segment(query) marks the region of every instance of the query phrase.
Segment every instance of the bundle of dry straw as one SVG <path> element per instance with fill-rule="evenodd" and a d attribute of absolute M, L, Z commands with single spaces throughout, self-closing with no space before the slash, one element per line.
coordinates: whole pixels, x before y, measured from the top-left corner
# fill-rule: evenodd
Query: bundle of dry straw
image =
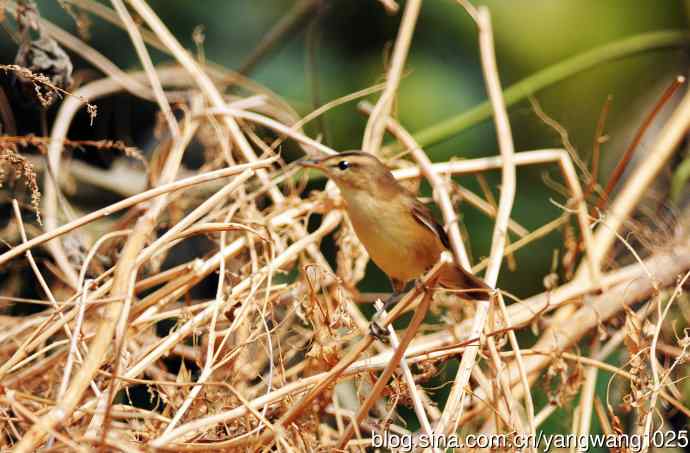
<path fill-rule="evenodd" d="M 41 194 L 42 230 L 37 231 L 16 199 L 0 266 L 7 269 L 29 260 L 33 281 L 6 283 L 2 293 L 12 297 L 12 285 L 38 285 L 44 297 L 39 301 L 6 300 L 44 304 L 45 308 L 29 316 L 0 316 L 2 446 L 22 453 L 45 447 L 83 451 L 98 447 L 122 451 L 256 449 L 273 446 L 280 451 L 308 451 L 366 447 L 373 432 L 389 431 L 401 435 L 450 435 L 461 427 L 468 432 L 533 433 L 560 406 L 576 399 L 573 433 L 589 433 L 594 413 L 609 432 L 625 429 L 616 413 L 622 400 L 636 411 L 632 429 L 648 434 L 658 427 L 657 411 L 670 406 L 689 415 L 673 382 L 690 346 L 687 333 L 673 345 L 664 340 L 668 311 L 687 300 L 683 290 L 690 268 L 690 236 L 681 224 L 666 246 L 640 256 L 631 245 L 617 265 L 611 249 L 629 231 L 631 218 L 656 175 L 667 163 L 690 121 L 690 96 L 685 96 L 663 129 L 645 164 L 637 167 L 604 212 L 590 211 L 569 151 L 557 149 L 515 152 L 496 68 L 488 10 L 462 3 L 476 21 L 487 92 L 492 104 L 500 154 L 489 158 L 433 164 L 391 112 L 422 1 L 406 1 L 385 84 L 336 101 L 302 120 L 284 100 L 250 80 L 192 57 L 144 0 L 112 0 L 113 10 L 95 2 L 68 0 L 126 29 L 144 70 L 127 74 L 79 39 L 36 15 L 42 33 L 107 74 L 63 97 L 48 138 L 4 139 L 3 161 L 30 176 L 38 164 L 16 152 L 22 142 L 44 149 L 47 159 L 44 179 L 32 187 Z M 304 134 L 301 126 L 330 107 L 381 90 L 376 106 L 362 105 L 369 118 L 362 149 L 389 157 L 381 142 L 387 130 L 413 158 L 388 159 L 400 179 L 428 178 L 445 221 L 456 258 L 495 287 L 505 256 L 566 224 L 577 224 L 576 242 L 570 251 L 581 258 L 571 280 L 516 303 L 506 304 L 499 289 L 489 301 L 461 308 L 420 285 L 406 295 L 386 319 L 386 325 L 406 311 L 421 306 L 403 334 L 390 327 L 391 345 L 381 344 L 368 335 L 368 322 L 359 307 L 368 296 L 355 290 L 369 260 L 340 209 L 338 193 L 330 189 L 305 196 L 303 182 L 277 152 L 287 139 L 311 155 L 336 152 Z M 93 146 L 65 139 L 77 112 L 92 101 L 120 91 L 157 102 L 165 131 L 151 158 L 143 158 L 145 166 L 105 171 L 62 159 L 64 147 Z M 561 217 L 531 233 L 511 219 L 518 166 L 556 163 L 569 193 Z M 489 259 L 471 264 L 464 247 L 452 197 L 458 193 L 496 220 Z M 61 183 L 65 175 L 122 195 L 120 200 L 103 208 L 64 219 Z M 449 176 L 500 169 L 502 182 L 497 206 L 455 185 Z M 441 405 L 423 384 L 460 357 L 448 399 Z M 594 393 L 598 370 L 614 374 L 620 390 L 604 408 Z M 203 236 L 208 247 L 191 260 L 170 266 L 168 261 L 185 242 Z M 207 158 L 200 170 L 187 170 L 180 164 L 193 139 L 203 145 Z M 535 384 L 543 374 L 552 381 L 550 400 L 539 408 L 532 398 Z M 420 427 L 417 433 L 408 431 L 395 412 L 403 404 L 412 407 Z M 175 65 L 155 67 L 147 53 L 150 46 L 171 54 Z M 423 314 L 430 303 L 447 321 L 422 329 Z M 325 237 L 333 236 L 338 249 L 334 268 L 320 249 Z M 194 299 L 194 288 L 210 281 L 216 285 L 216 296 L 209 300 Z M 632 362 L 618 367 L 604 361 L 618 350 L 627 350 Z M 521 330 L 537 334 L 536 342 L 528 349 L 515 333 Z M 241 85 L 245 96 L 225 96 L 222 87 Z M 58 89 L 37 77 L 31 82 L 45 90 Z M 50 260 L 35 260 L 33 251 L 48 250 Z M 313 213 L 323 214 L 317 228 L 308 228 Z M 99 143 L 135 155 L 135 151 L 116 143 Z M 19 8 L 9 0 L 1 5 L 16 16 Z M 624 318 L 625 329 L 606 323 Z M 508 244 L 508 231 L 518 239 Z M 672 360 L 659 361 L 661 351 Z M 436 266 L 422 280 L 433 278 Z"/>

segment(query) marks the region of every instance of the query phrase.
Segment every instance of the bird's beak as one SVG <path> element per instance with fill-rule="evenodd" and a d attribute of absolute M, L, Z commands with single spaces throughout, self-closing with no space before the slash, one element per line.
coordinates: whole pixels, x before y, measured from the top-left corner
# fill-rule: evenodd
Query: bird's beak
<path fill-rule="evenodd" d="M 321 159 L 317 159 L 303 158 L 304 159 L 297 160 L 295 163 L 300 166 L 309 168 L 313 168 L 322 170 L 323 168 L 322 161 Z"/>

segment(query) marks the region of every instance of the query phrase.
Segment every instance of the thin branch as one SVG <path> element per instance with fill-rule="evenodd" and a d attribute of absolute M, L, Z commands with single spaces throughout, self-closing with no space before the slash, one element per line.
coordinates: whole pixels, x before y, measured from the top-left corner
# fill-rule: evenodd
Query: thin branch
<path fill-rule="evenodd" d="M 157 74 L 140 32 L 136 24 L 129 13 L 123 1 L 124 0 L 111 0 L 111 2 L 118 13 L 128 32 L 151 85 L 153 93 L 166 120 L 173 139 L 177 138 L 180 134 L 180 130 L 164 91 L 160 80 Z"/>
<path fill-rule="evenodd" d="M 510 126 L 502 94 L 496 66 L 490 16 L 487 8 L 481 7 L 476 12 L 479 21 L 477 22 L 482 66 L 488 94 L 493 107 L 497 136 L 503 162 L 501 191 L 497 217 L 493 234 L 490 259 L 485 277 L 486 284 L 495 287 L 504 253 L 507 229 L 515 193 L 515 164 L 513 160 L 514 150 Z M 456 432 L 464 407 L 464 401 L 467 384 L 481 344 L 477 343 L 468 347 L 463 354 L 458 371 L 441 418 L 436 428 L 436 432 L 446 435 Z M 491 301 L 479 301 L 470 332 L 470 338 L 479 338 L 484 328 L 490 307 Z"/>
<path fill-rule="evenodd" d="M 596 268 L 600 269 L 623 224 L 633 212 L 655 178 L 674 153 L 678 145 L 684 138 L 690 124 L 690 91 L 683 98 L 659 133 L 658 137 L 646 157 L 633 171 L 606 214 L 606 227 L 601 227 L 595 232 L 592 259 Z"/>
<path fill-rule="evenodd" d="M 361 405 L 354 419 L 340 438 L 338 442 L 338 448 L 343 450 L 355 431 L 355 425 L 360 424 L 363 419 L 378 399 L 380 394 L 400 362 L 403 358 L 407 347 L 416 334 L 428 310 L 433 294 L 427 291 L 422 295 L 422 301 L 416 311 L 406 330 L 402 340 L 396 348 L 390 361 L 378 378 L 375 384 L 369 393 L 366 399 Z M 431 430 L 427 420 L 427 427 L 424 429 Z"/>
<path fill-rule="evenodd" d="M 644 119 L 642 124 L 637 131 L 633 139 L 626 149 L 610 176 L 599 201 L 596 208 L 600 210 L 605 210 L 610 196 L 615 188 L 628 165 L 635 151 L 638 147 L 644 135 L 661 109 L 675 93 L 680 86 L 685 82 L 685 76 L 678 76 L 664 92 Z"/>
<path fill-rule="evenodd" d="M 422 0 L 408 0 L 405 5 L 404 11 L 393 51 L 390 67 L 387 73 L 386 85 L 376 105 L 373 109 L 363 135 L 362 149 L 372 154 L 378 154 L 383 138 L 388 120 L 392 110 L 394 101 L 412 39 L 416 23 L 421 7 Z"/>
<path fill-rule="evenodd" d="M 278 159 L 275 157 L 250 163 L 238 165 L 230 168 L 225 168 L 193 176 L 154 188 L 93 212 L 61 226 L 54 230 L 43 234 L 11 249 L 0 256 L 0 266 L 8 261 L 32 248 L 103 217 L 167 193 L 237 174 L 247 169 L 254 169 L 269 166 Z"/>

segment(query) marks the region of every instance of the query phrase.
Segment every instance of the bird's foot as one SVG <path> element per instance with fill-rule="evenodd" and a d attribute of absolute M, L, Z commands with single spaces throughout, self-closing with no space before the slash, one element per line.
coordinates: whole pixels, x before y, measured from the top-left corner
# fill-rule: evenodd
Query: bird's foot
<path fill-rule="evenodd" d="M 383 343 L 388 344 L 389 342 L 389 332 L 383 327 L 378 324 L 375 319 L 370 322 L 369 327 L 369 334 Z"/>
<path fill-rule="evenodd" d="M 417 292 L 422 293 L 429 291 L 430 288 L 420 279 L 415 279 L 414 281 L 414 285 L 416 289 Z"/>
<path fill-rule="evenodd" d="M 381 308 L 377 311 L 376 316 L 378 316 L 392 307 L 400 301 L 404 295 L 404 293 L 393 293 L 392 295 L 388 297 Z"/>

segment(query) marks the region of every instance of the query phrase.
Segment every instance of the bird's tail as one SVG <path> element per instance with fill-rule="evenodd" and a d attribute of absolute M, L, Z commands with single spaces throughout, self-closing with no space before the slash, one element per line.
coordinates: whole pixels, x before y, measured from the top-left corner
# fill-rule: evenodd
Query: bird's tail
<path fill-rule="evenodd" d="M 483 280 L 467 271 L 460 266 L 454 263 L 450 263 L 441 270 L 438 282 L 439 285 L 452 290 L 463 290 L 458 292 L 458 296 L 464 298 L 472 300 L 489 300 L 492 290 Z"/>

